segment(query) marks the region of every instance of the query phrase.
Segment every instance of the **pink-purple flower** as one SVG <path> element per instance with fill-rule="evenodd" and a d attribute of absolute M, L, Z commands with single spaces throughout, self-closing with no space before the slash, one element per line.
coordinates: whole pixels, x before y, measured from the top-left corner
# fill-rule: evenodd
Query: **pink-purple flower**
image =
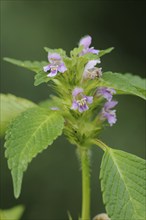
<path fill-rule="evenodd" d="M 79 46 L 83 46 L 83 49 L 81 53 L 80 52 L 80 56 L 84 56 L 82 55 L 89 53 L 98 54 L 99 52 L 100 51 L 93 48 L 95 47 L 90 47 L 92 40 L 91 36 L 88 35 L 82 38 L 81 39 L 79 43 Z"/>
<path fill-rule="evenodd" d="M 93 79 L 97 77 L 100 78 L 102 75 L 102 68 L 99 68 L 95 67 L 97 63 L 98 65 L 100 62 L 100 60 L 90 60 L 86 65 L 84 69 L 83 78 L 86 79 Z"/>
<path fill-rule="evenodd" d="M 99 87 L 96 92 L 96 95 L 99 96 L 104 97 L 107 101 L 104 105 L 104 106 L 101 111 L 100 116 L 101 119 L 104 120 L 106 119 L 110 125 L 111 126 L 116 123 L 117 120 L 116 115 L 116 110 L 112 110 L 117 104 L 118 102 L 117 101 L 113 101 L 112 98 L 113 98 L 113 94 L 117 93 L 116 92 L 113 88 L 103 87 Z"/>
<path fill-rule="evenodd" d="M 91 104 L 93 101 L 93 96 L 88 96 L 84 95 L 83 91 L 84 92 L 85 91 L 81 88 L 77 88 L 77 87 L 73 90 L 72 94 L 73 98 L 72 106 L 71 109 L 76 110 L 80 111 L 78 112 L 83 112 L 88 110 L 89 108 L 87 104 Z"/>
<path fill-rule="evenodd" d="M 113 108 L 117 105 L 118 102 L 116 101 L 108 101 L 108 103 L 107 101 L 102 109 L 101 114 L 101 119 L 107 119 L 107 120 L 110 125 L 111 126 L 116 123 L 117 120 L 116 115 L 116 110 L 110 110 Z"/>
<path fill-rule="evenodd" d="M 62 60 L 61 56 L 57 53 L 48 53 L 48 59 L 49 63 L 48 65 L 43 67 L 44 72 L 46 72 L 50 71 L 51 72 L 47 75 L 48 77 L 52 77 L 56 76 L 58 72 L 64 73 L 67 69 L 63 61 Z"/>
<path fill-rule="evenodd" d="M 116 92 L 113 88 L 101 87 L 100 86 L 97 90 L 96 95 L 98 96 L 102 96 L 106 99 L 108 100 L 106 101 L 111 101 L 113 96 L 113 94 L 117 93 Z"/>

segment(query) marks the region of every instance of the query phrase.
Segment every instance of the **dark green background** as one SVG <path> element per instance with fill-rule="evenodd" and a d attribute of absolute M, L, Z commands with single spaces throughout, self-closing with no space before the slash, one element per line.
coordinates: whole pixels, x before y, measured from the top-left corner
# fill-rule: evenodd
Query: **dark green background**
<path fill-rule="evenodd" d="M 109 70 L 126 73 L 127 72 L 140 75 L 144 78 L 145 64 L 145 8 L 144 1 L 43 1 L 39 0 L 21 1 L 3 1 L 1 3 L 1 57 L 11 57 L 24 60 L 47 60 L 47 55 L 43 49 L 44 45 L 53 48 L 63 47 L 68 53 L 74 47 L 75 47 L 82 36 L 88 34 L 93 37 L 93 45 L 98 49 L 104 49 L 114 45 L 115 49 L 110 55 L 106 56 L 102 59 L 102 64 L 103 70 Z M 26 210 L 23 219 L 28 220 L 67 220 L 67 210 L 69 210 L 75 220 L 78 218 L 81 208 L 81 184 L 80 167 L 75 154 L 75 148 L 66 141 L 64 137 L 59 139 L 50 147 L 33 160 L 24 176 L 21 198 L 14 200 L 11 177 L 4 156 L 3 140 L 2 142 L 1 171 L 1 203 L 0 208 L 8 208 L 18 204 L 25 204 Z M 117 109 L 117 113 L 118 121 L 116 125 L 102 133 L 102 139 L 110 146 L 133 153 L 144 158 L 145 156 L 145 114 L 144 101 L 137 97 L 127 96 L 117 97 L 119 103 Z M 33 74 L 26 70 L 9 64 L 2 61 L 1 72 L 1 91 L 4 93 L 12 93 L 18 96 L 27 98 L 37 102 L 49 97 L 49 91 L 47 85 L 41 85 L 38 87 L 33 87 Z M 92 217 L 97 214 L 104 211 L 104 207 L 102 203 L 99 180 L 99 169 L 102 153 L 100 149 L 94 147 L 92 157 L 92 167 L 91 180 L 92 194 L 91 213 Z"/>

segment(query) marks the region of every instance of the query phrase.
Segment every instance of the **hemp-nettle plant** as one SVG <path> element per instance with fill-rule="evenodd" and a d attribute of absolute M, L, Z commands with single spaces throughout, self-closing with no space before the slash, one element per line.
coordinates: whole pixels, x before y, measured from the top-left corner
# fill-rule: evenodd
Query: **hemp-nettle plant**
<path fill-rule="evenodd" d="M 136 75 L 128 74 L 114 73 L 110 71 L 106 72 L 102 71 L 101 58 L 102 56 L 111 52 L 114 48 L 109 48 L 105 50 L 98 50 L 90 47 L 92 39 L 90 36 L 85 36 L 80 40 L 79 45 L 70 52 L 70 56 L 67 56 L 65 51 L 61 49 L 54 49 L 44 48 L 48 55 L 48 60 L 39 62 L 21 61 L 9 58 L 4 58 L 4 60 L 35 72 L 35 78 L 34 85 L 36 86 L 45 83 L 49 84 L 53 89 L 55 95 L 50 95 L 47 100 L 37 104 L 25 99 L 16 97 L 10 94 L 1 94 L 2 108 L 2 124 L 1 137 L 6 131 L 5 142 L 5 155 L 8 161 L 8 166 L 11 171 L 13 182 L 15 198 L 19 197 L 21 190 L 23 174 L 27 169 L 28 164 L 42 151 L 52 144 L 54 140 L 64 133 L 71 144 L 75 145 L 81 168 L 82 174 L 82 209 L 79 220 L 90 220 L 90 173 L 91 169 L 90 164 L 90 157 L 93 145 L 95 145 L 103 150 L 103 155 L 100 172 L 101 189 L 107 214 L 96 216 L 94 219 L 104 218 L 114 220 L 144 220 L 146 216 L 146 208 L 145 195 L 146 191 L 145 174 L 146 164 L 145 160 L 129 153 L 111 148 L 101 141 L 99 137 L 102 130 L 108 126 L 113 126 L 117 122 L 116 107 L 118 103 L 114 97 L 119 94 L 129 94 L 138 96 L 146 100 L 145 80 Z M 69 220 L 73 219 L 69 213 Z"/>

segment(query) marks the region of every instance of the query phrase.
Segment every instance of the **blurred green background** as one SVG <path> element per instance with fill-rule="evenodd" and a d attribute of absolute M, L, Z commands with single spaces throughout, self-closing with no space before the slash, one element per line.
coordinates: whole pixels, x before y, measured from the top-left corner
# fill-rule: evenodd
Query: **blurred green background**
<path fill-rule="evenodd" d="M 145 6 L 144 1 L 55 1 L 32 0 L 28 1 L 3 0 L 1 3 L 1 59 L 5 56 L 23 60 L 47 60 L 47 56 L 43 49 L 44 45 L 51 48 L 57 48 L 62 47 L 68 52 L 75 47 L 82 36 L 88 34 L 93 37 L 93 46 L 98 49 L 105 49 L 114 45 L 115 49 L 110 55 L 103 57 L 102 62 L 103 70 L 110 70 L 124 73 L 129 72 L 144 77 L 145 64 Z M 23 219 L 28 220 L 67 220 L 67 211 L 68 209 L 75 220 L 78 218 L 81 208 L 81 178 L 80 167 L 75 154 L 75 147 L 71 145 L 62 136 L 50 147 L 33 160 L 24 176 L 24 180 L 22 190 L 22 194 L 18 200 L 14 200 L 11 177 L 4 156 L 3 139 L 1 142 L 1 194 L 0 198 L 1 202 L 0 208 L 8 208 L 18 204 L 25 204 L 26 210 Z M 130 152 L 144 158 L 145 154 L 145 105 L 144 101 L 137 97 L 127 96 L 116 97 L 119 102 L 117 109 L 117 113 L 118 121 L 116 125 L 104 131 L 101 138 L 110 146 Z M 10 93 L 38 102 L 49 97 L 49 89 L 45 84 L 37 87 L 33 87 L 33 73 L 2 61 L 1 64 L 1 91 L 4 93 Z M 91 194 L 92 192 L 91 213 L 92 217 L 105 210 L 102 202 L 99 178 L 99 169 L 102 153 L 100 149 L 93 147 L 92 152 Z"/>

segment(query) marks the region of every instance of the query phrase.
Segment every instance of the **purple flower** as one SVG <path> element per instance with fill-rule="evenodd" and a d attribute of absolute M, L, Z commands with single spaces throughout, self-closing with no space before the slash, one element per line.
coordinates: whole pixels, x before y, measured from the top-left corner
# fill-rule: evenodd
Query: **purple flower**
<path fill-rule="evenodd" d="M 104 108 L 106 111 L 107 111 L 115 107 L 118 103 L 118 101 L 109 101 L 105 103 Z"/>
<path fill-rule="evenodd" d="M 101 77 L 102 75 L 102 68 L 99 68 L 95 67 L 97 63 L 100 63 L 100 60 L 93 60 L 89 61 L 86 65 L 84 69 L 83 78 L 85 79 L 89 78 L 90 79 L 94 79 L 96 77 Z"/>
<path fill-rule="evenodd" d="M 114 93 L 115 95 L 116 91 L 114 89 L 105 87 L 101 87 L 97 89 L 96 95 L 98 96 L 102 96 L 109 101 L 111 101 L 113 96 Z"/>
<path fill-rule="evenodd" d="M 83 93 L 83 89 L 81 88 L 75 88 L 72 93 L 73 99 L 73 101 L 71 109 L 75 110 L 79 110 L 77 111 L 82 112 L 88 110 L 89 108 L 87 104 L 87 103 L 90 104 L 93 102 L 93 96 L 85 96 Z"/>
<path fill-rule="evenodd" d="M 60 55 L 56 53 L 48 53 L 48 59 L 49 63 L 48 65 L 43 67 L 45 73 L 46 72 L 50 71 L 50 73 L 46 76 L 50 77 L 53 77 L 57 75 L 57 71 L 58 72 L 64 73 L 67 69 Z"/>
<path fill-rule="evenodd" d="M 89 35 L 84 37 L 80 40 L 79 45 L 79 46 L 83 46 L 83 49 L 81 53 L 80 52 L 80 56 L 84 56 L 82 55 L 89 53 L 98 54 L 99 52 L 100 51 L 93 48 L 95 47 L 90 47 L 92 48 L 88 47 L 91 45 L 92 40 L 91 35 L 90 37 Z"/>
<path fill-rule="evenodd" d="M 72 95 L 74 97 L 75 97 L 80 94 L 83 93 L 83 89 L 81 88 L 77 88 L 77 87 L 73 90 Z"/>
<path fill-rule="evenodd" d="M 110 110 L 113 108 L 117 105 L 118 102 L 116 101 L 108 101 L 108 103 L 107 101 L 102 109 L 101 114 L 101 119 L 107 119 L 107 120 L 110 125 L 111 126 L 116 123 L 117 120 L 116 115 L 116 110 Z"/>

